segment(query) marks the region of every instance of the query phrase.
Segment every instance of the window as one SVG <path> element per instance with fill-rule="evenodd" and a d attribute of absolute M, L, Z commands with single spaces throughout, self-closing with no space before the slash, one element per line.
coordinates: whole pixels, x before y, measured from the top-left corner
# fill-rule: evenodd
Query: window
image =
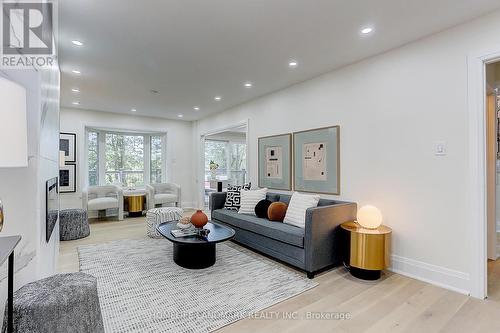
<path fill-rule="evenodd" d="M 246 144 L 240 143 L 230 143 L 230 153 L 231 151 L 230 160 L 230 166 L 229 179 L 235 184 L 244 184 L 246 181 Z"/>
<path fill-rule="evenodd" d="M 88 181 L 89 185 L 99 185 L 98 164 L 98 133 L 93 131 L 89 131 L 88 134 L 88 173 L 89 171 L 88 177 L 89 177 Z"/>
<path fill-rule="evenodd" d="M 150 136 L 151 157 L 150 170 L 151 179 L 151 183 L 160 183 L 162 178 L 162 136 Z"/>
<path fill-rule="evenodd" d="M 210 166 L 211 160 L 220 166 L 216 169 L 216 175 L 225 175 L 227 172 L 227 142 L 225 141 L 205 140 L 205 167 L 206 175 L 210 175 Z"/>
<path fill-rule="evenodd" d="M 205 140 L 205 179 L 206 187 L 210 187 L 212 185 L 208 181 L 219 180 L 227 181 L 229 184 L 238 185 L 244 184 L 246 180 L 246 144 L 237 142 L 218 140 Z M 210 162 L 212 161 L 220 166 L 215 171 L 210 169 Z"/>
<path fill-rule="evenodd" d="M 163 155 L 164 135 L 157 135 L 113 132 L 100 130 L 88 130 L 87 142 L 88 152 L 88 165 L 89 185 L 120 184 L 126 187 L 133 187 L 142 186 L 149 183 L 159 183 L 163 181 L 165 167 Z"/>
<path fill-rule="evenodd" d="M 105 133 L 105 165 L 106 183 L 111 184 L 122 184 L 128 187 L 140 186 L 145 184 L 144 164 L 144 136 L 134 135 L 127 135 L 111 133 Z"/>

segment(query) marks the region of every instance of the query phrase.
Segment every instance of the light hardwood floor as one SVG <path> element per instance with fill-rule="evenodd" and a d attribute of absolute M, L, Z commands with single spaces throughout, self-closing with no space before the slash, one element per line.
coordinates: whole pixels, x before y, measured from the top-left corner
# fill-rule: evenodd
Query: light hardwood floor
<path fill-rule="evenodd" d="M 319 286 L 267 309 L 255 318 L 242 320 L 221 329 L 220 332 L 283 332 L 426 332 L 500 332 L 500 262 L 488 262 L 490 299 L 484 301 L 475 299 L 400 275 L 387 272 L 382 279 L 376 282 L 364 282 L 351 277 L 344 268 L 336 268 L 318 275 L 315 279 Z M 59 272 L 74 272 L 79 270 L 77 247 L 84 244 L 94 244 L 120 239 L 141 238 L 145 236 L 145 218 L 133 218 L 122 221 L 91 222 L 91 235 L 85 239 L 60 243 Z M 347 320 L 328 320 L 284 319 L 285 314 L 292 315 L 296 318 L 304 318 L 310 313 L 329 313 L 338 312 L 349 313 L 351 318 Z"/>

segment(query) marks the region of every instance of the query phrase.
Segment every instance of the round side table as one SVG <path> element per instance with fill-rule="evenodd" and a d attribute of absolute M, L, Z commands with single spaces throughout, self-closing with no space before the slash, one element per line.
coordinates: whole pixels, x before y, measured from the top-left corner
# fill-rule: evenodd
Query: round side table
<path fill-rule="evenodd" d="M 392 229 L 386 226 L 382 225 L 375 229 L 370 229 L 364 228 L 356 222 L 346 222 L 340 226 L 345 232 L 347 237 L 345 237 L 347 245 L 346 246 L 347 252 L 344 257 L 344 261 L 350 268 L 351 275 L 364 280 L 376 280 L 380 278 L 382 270 L 388 267 L 390 262 L 390 246 Z"/>
<path fill-rule="evenodd" d="M 137 216 L 141 216 L 144 210 L 146 197 L 146 191 L 141 189 L 127 189 L 123 191 L 124 203 L 124 210 L 128 212 L 129 217 Z"/>

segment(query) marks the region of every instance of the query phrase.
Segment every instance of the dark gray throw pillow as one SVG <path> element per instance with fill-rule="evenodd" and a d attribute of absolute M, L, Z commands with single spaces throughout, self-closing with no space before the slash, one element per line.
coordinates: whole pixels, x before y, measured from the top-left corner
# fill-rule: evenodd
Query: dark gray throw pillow
<path fill-rule="evenodd" d="M 225 203 L 224 208 L 230 210 L 239 210 L 241 203 L 241 191 L 242 189 L 246 190 L 250 190 L 251 188 L 251 183 L 247 183 L 249 184 L 230 186 L 232 185 L 228 185 L 227 190 L 227 194 Z"/>

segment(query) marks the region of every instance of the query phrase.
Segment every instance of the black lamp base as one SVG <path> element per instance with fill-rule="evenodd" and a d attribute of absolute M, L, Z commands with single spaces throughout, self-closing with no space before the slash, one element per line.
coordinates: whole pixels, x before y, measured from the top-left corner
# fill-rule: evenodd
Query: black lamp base
<path fill-rule="evenodd" d="M 350 266 L 349 270 L 351 274 L 351 275 L 357 278 L 364 280 L 368 280 L 372 281 L 377 280 L 381 277 L 381 271 L 379 270 L 370 270 L 362 269 Z"/>

